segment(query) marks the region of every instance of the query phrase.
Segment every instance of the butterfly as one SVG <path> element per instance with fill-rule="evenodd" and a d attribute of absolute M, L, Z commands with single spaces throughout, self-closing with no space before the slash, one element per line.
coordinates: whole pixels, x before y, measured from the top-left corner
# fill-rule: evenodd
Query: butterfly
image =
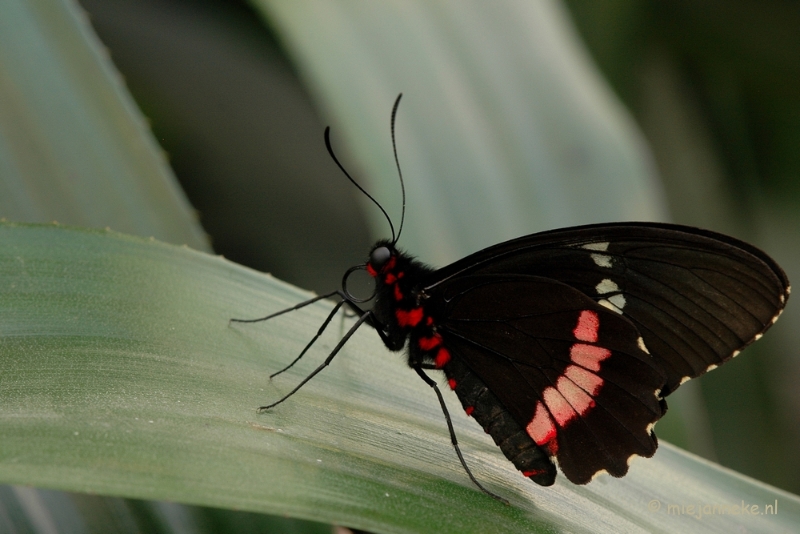
<path fill-rule="evenodd" d="M 789 280 L 776 262 L 758 248 L 723 234 L 679 225 L 635 222 L 588 225 L 536 233 L 483 249 L 439 270 L 426 266 L 396 246 L 404 223 L 402 218 L 397 234 L 385 209 L 349 176 L 334 155 L 326 128 L 325 139 L 329 153 L 348 178 L 380 208 L 389 223 L 393 237 L 374 244 L 365 263 L 353 267 L 344 274 L 342 289 L 259 319 L 232 321 L 255 322 L 270 319 L 326 298 L 339 299 L 319 331 L 295 360 L 274 376 L 294 365 L 310 348 L 343 305 L 359 317 L 322 364 L 285 397 L 259 410 L 268 410 L 287 399 L 329 364 L 355 331 L 365 324 L 372 326 L 390 351 L 407 351 L 409 366 L 434 390 L 444 413 L 454 448 L 469 477 L 484 493 L 507 502 L 481 485 L 463 460 L 446 404 L 436 382 L 425 371 L 441 371 L 468 415 L 475 419 L 522 474 L 543 487 L 554 484 L 558 465 L 568 481 L 583 485 L 602 472 L 624 477 L 633 456 L 651 457 L 658 447 L 653 427 L 668 409 L 665 398 L 684 383 L 730 360 L 774 324 L 785 307 L 790 291 Z M 347 289 L 350 275 L 364 269 L 375 281 L 372 297 L 359 299 Z M 401 94 L 392 109 L 392 142 L 405 204 L 405 193 L 396 150 L 394 125 Z M 370 310 L 360 307 L 366 301 L 374 301 Z"/>

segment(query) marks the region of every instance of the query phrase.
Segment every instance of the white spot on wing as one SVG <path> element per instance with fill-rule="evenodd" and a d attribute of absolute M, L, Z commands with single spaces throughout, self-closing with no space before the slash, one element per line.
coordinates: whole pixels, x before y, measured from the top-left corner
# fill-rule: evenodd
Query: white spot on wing
<path fill-rule="evenodd" d="M 621 310 L 625 306 L 626 302 L 625 296 L 622 294 L 617 294 L 612 296 L 608 298 L 608 300 L 617 307 Z"/>
<path fill-rule="evenodd" d="M 739 350 L 737 350 L 732 353 L 732 358 L 734 358 L 739 355 L 741 351 Z"/>
<path fill-rule="evenodd" d="M 623 313 L 621 309 L 620 309 L 611 302 L 609 300 L 603 299 L 597 302 L 599 304 L 619 314 Z"/>
<path fill-rule="evenodd" d="M 605 294 L 619 291 L 618 285 L 613 281 L 609 279 L 605 279 L 598 283 L 595 288 L 598 294 Z"/>
<path fill-rule="evenodd" d="M 683 376 L 685 377 L 682 377 L 679 383 L 679 385 L 681 385 L 685 383 L 691 379 L 691 377 L 687 376 Z"/>
<path fill-rule="evenodd" d="M 588 250 L 601 251 L 607 251 L 610 242 L 597 242 L 595 243 L 590 243 L 582 245 L 581 248 Z"/>
<path fill-rule="evenodd" d="M 599 254 L 590 254 L 592 259 L 598 266 L 606 268 L 612 268 L 612 260 L 611 256 Z"/>
<path fill-rule="evenodd" d="M 712 364 L 707 367 L 706 372 L 712 371 L 718 367 L 716 364 Z"/>
<path fill-rule="evenodd" d="M 656 422 L 651 422 L 653 423 L 648 424 L 645 430 L 648 435 L 652 434 Z"/>
<path fill-rule="evenodd" d="M 601 475 L 605 474 L 609 474 L 608 473 L 605 469 L 601 469 L 592 475 L 590 481 L 593 481 Z"/>
<path fill-rule="evenodd" d="M 763 337 L 763 333 L 759 333 L 754 337 L 753 341 L 757 341 Z"/>
<path fill-rule="evenodd" d="M 650 355 L 649 351 L 646 346 L 642 337 L 637 338 L 637 344 L 640 349 L 644 352 Z"/>

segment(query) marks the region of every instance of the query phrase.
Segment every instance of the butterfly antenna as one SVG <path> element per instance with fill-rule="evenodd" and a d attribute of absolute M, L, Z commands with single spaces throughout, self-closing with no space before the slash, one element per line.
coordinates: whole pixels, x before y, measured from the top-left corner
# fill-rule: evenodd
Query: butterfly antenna
<path fill-rule="evenodd" d="M 395 128 L 396 116 L 400 101 L 403 95 L 400 93 L 397 98 L 392 109 L 391 120 L 391 136 L 394 156 L 398 173 L 401 188 L 402 198 L 402 203 L 401 220 L 397 235 L 392 242 L 392 247 L 398 241 L 403 228 L 406 203 L 405 188 L 397 152 L 395 136 Z"/>
<path fill-rule="evenodd" d="M 389 224 L 392 235 L 392 243 L 396 242 L 394 227 L 390 218 L 384 208 L 361 186 L 357 183 L 345 169 L 336 157 L 331 145 L 329 133 L 330 128 L 329 126 L 325 128 L 324 137 L 327 150 L 334 161 L 340 169 L 351 182 L 354 185 L 368 198 L 377 206 L 384 215 Z"/>

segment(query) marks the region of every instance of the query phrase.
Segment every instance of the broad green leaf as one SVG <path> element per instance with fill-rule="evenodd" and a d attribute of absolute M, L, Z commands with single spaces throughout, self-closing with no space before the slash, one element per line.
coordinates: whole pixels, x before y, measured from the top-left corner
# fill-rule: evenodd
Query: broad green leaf
<path fill-rule="evenodd" d="M 787 531 L 800 522 L 800 499 L 662 445 L 654 459 L 636 461 L 625 479 L 602 478 L 578 488 L 560 477 L 554 488 L 539 488 L 519 475 L 476 424 L 455 410 L 455 427 L 468 461 L 481 481 L 513 503 L 505 507 L 472 487 L 454 455 L 433 393 L 407 369 L 400 354 L 390 354 L 368 328 L 355 334 L 335 361 L 289 400 L 264 415 L 254 409 L 287 393 L 318 364 L 354 320 L 337 317 L 320 341 L 294 369 L 270 381 L 269 374 L 292 360 L 319 327 L 332 305 L 324 302 L 264 323 L 228 325 L 229 317 L 254 318 L 294 304 L 308 295 L 273 278 L 193 250 L 109 232 L 65 229 L 60 227 L 1 224 L 0 237 L 0 482 L 272 513 L 364 528 L 379 532 L 620 532 L 733 531 L 738 528 L 761 532 Z M 698 520 L 674 506 L 708 505 L 706 516 Z M 753 515 L 750 506 L 776 505 L 777 514 Z M 447 391 L 447 401 L 454 410 L 459 402 Z M 748 514 L 729 507 L 748 505 Z"/>
<path fill-rule="evenodd" d="M 209 250 L 207 240 L 140 112 L 125 88 L 105 49 L 93 33 L 83 12 L 72 0 L 4 0 L 0 5 L 0 218 L 32 222 L 58 221 L 62 223 L 117 230 Z"/>

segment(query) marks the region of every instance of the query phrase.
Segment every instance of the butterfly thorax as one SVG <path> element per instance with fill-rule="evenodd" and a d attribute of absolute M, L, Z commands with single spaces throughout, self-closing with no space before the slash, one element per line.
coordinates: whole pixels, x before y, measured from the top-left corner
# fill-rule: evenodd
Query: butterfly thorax
<path fill-rule="evenodd" d="M 420 289 L 420 281 L 425 279 L 434 270 L 393 247 L 389 241 L 380 241 L 373 248 L 365 270 L 375 279 L 376 287 L 373 311 L 378 321 L 383 325 L 388 349 L 396 351 L 403 349 L 409 340 L 409 365 L 414 366 L 423 363 L 432 363 L 441 369 L 449 359 L 449 355 L 441 344 L 441 337 L 436 330 L 437 319 L 430 306 L 426 306 L 426 296 Z"/>

